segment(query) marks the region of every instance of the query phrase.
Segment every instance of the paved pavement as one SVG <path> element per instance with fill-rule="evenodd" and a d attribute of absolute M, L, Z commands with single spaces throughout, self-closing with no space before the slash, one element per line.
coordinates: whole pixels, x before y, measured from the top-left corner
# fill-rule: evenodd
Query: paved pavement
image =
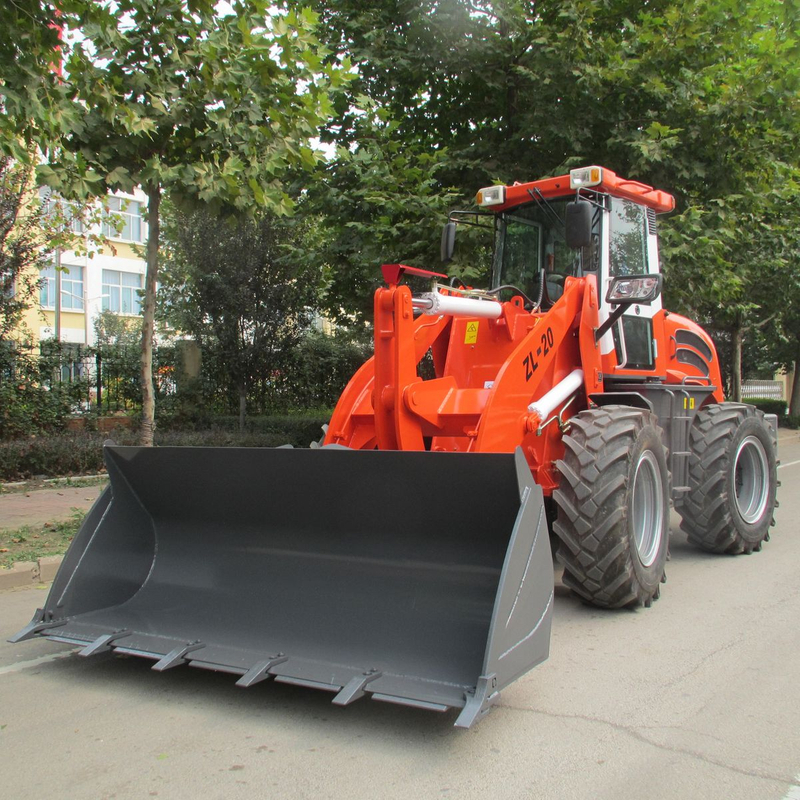
<path fill-rule="evenodd" d="M 88 510 L 105 486 L 65 487 L 58 488 L 34 489 L 28 492 L 16 492 L 0 495 L 0 530 L 16 529 L 26 525 L 41 526 L 46 522 L 67 519 L 71 516 L 73 508 Z"/>
<path fill-rule="evenodd" d="M 748 557 L 714 557 L 690 548 L 673 519 L 672 557 L 662 598 L 650 609 L 605 613 L 581 605 L 561 588 L 557 594 L 550 659 L 504 691 L 498 706 L 470 732 L 452 729 L 455 714 L 440 715 L 363 700 L 345 708 L 332 707 L 327 693 L 270 683 L 241 691 L 229 676 L 184 667 L 156 675 L 146 660 L 116 656 L 76 657 L 67 646 L 38 641 L 0 645 L 0 761 L 5 796 L 21 800 L 49 796 L 73 798 L 298 798 L 362 800 L 424 798 L 647 800 L 797 800 L 800 796 L 800 680 L 800 582 L 800 436 L 782 435 L 778 524 L 763 551 Z M 41 590 L 0 592 L 0 637 L 4 639 L 27 622 L 45 596 Z"/>

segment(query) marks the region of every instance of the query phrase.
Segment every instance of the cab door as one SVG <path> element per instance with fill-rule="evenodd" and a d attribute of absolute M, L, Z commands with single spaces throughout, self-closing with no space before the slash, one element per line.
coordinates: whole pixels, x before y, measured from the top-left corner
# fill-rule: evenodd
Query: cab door
<path fill-rule="evenodd" d="M 613 309 L 605 300 L 610 280 L 615 277 L 659 273 L 658 250 L 654 211 L 632 201 L 611 197 L 607 217 L 604 267 L 600 290 L 599 320 L 602 325 Z M 656 338 L 654 334 L 654 318 L 662 308 L 661 296 L 648 305 L 632 305 L 602 338 L 600 345 L 605 364 L 614 365 L 614 373 L 623 377 L 626 370 L 640 377 L 642 372 L 654 372 L 658 355 Z"/>

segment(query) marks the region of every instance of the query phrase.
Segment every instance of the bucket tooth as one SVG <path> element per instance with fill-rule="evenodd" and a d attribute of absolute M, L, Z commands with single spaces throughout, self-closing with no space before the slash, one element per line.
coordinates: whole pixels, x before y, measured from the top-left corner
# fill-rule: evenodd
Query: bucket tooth
<path fill-rule="evenodd" d="M 110 649 L 116 640 L 132 635 L 132 631 L 128 630 L 122 630 L 106 634 L 100 636 L 80 651 L 77 655 L 87 657 Z"/>
<path fill-rule="evenodd" d="M 368 684 L 382 676 L 382 672 L 373 668 L 372 670 L 353 677 L 332 700 L 333 704 L 344 706 L 359 699 L 365 695 L 364 689 Z"/>
<path fill-rule="evenodd" d="M 236 685 L 242 687 L 247 688 L 271 677 L 269 670 L 275 666 L 287 661 L 288 657 L 281 653 L 267 659 L 257 663 L 236 681 Z"/>
<path fill-rule="evenodd" d="M 454 723 L 455 727 L 468 728 L 485 715 L 494 703 L 499 699 L 500 693 L 496 690 L 497 680 L 496 675 L 480 676 L 474 692 L 467 694 L 465 706 Z"/>
<path fill-rule="evenodd" d="M 188 662 L 187 655 L 192 652 L 196 651 L 205 647 L 205 643 L 196 642 L 178 646 L 158 661 L 151 669 L 161 672 Z"/>
<path fill-rule="evenodd" d="M 66 625 L 66 620 L 46 621 L 42 621 L 43 609 L 38 609 L 32 621 L 16 634 L 7 640 L 10 643 L 18 643 L 32 638 L 38 634 L 46 630 Z"/>

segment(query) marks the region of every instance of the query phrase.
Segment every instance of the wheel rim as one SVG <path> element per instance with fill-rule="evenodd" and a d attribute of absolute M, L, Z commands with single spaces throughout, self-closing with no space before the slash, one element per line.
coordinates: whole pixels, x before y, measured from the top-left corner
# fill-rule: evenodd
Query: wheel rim
<path fill-rule="evenodd" d="M 660 467 L 653 452 L 649 450 L 641 454 L 637 463 L 634 477 L 632 499 L 632 518 L 634 538 L 639 558 L 644 567 L 649 567 L 654 563 L 658 554 L 662 538 L 663 516 L 663 490 Z"/>
<path fill-rule="evenodd" d="M 734 493 L 736 509 L 746 523 L 753 524 L 759 520 L 765 511 L 768 500 L 768 466 L 766 453 L 763 444 L 756 436 L 748 436 L 740 444 L 736 453 L 734 472 Z"/>

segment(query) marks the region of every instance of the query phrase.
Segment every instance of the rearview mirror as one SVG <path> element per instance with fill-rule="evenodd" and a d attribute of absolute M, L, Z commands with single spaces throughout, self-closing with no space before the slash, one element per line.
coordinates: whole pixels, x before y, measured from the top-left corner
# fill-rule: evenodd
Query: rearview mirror
<path fill-rule="evenodd" d="M 441 241 L 441 262 L 446 263 L 451 262 L 453 255 L 455 242 L 456 226 L 455 222 L 450 221 L 445 224 L 442 234 Z"/>
<path fill-rule="evenodd" d="M 587 201 L 579 199 L 566 205 L 565 233 L 566 245 L 573 249 L 577 249 L 589 246 L 591 242 L 592 214 L 592 204 Z"/>

